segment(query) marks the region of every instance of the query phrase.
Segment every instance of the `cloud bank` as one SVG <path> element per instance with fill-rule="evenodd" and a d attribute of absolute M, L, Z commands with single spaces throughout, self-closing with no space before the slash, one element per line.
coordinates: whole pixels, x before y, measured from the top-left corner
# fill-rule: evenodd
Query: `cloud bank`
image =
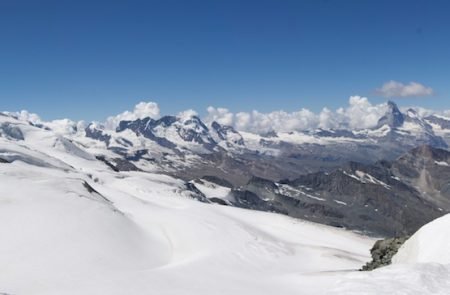
<path fill-rule="evenodd" d="M 383 84 L 380 88 L 376 89 L 376 93 L 384 97 L 421 97 L 433 95 L 434 92 L 432 88 L 417 82 L 410 82 L 409 84 L 405 84 L 392 80 Z"/>
<path fill-rule="evenodd" d="M 23 111 L 15 112 L 3 112 L 6 114 L 15 117 L 20 120 L 25 121 L 32 122 L 30 123 L 37 124 L 42 123 L 42 121 L 39 115 L 30 112 L 26 110 L 21 110 Z"/>
<path fill-rule="evenodd" d="M 355 130 L 375 127 L 379 119 L 384 115 L 388 108 L 387 103 L 373 104 L 365 97 L 359 96 L 351 96 L 348 101 L 348 105 L 334 110 L 323 108 L 320 112 L 316 113 L 304 108 L 291 112 L 280 110 L 265 113 L 254 110 L 250 112 L 239 112 L 235 113 L 225 108 L 209 106 L 206 113 L 201 119 L 208 125 L 215 121 L 223 125 L 231 126 L 240 131 L 262 134 L 272 131 L 281 132 L 312 130 L 319 128 L 328 129 L 348 129 Z M 139 102 L 132 111 L 126 111 L 115 116 L 108 117 L 104 124 L 98 123 L 98 125 L 110 130 L 115 130 L 120 121 L 142 119 L 148 117 L 157 119 L 161 116 L 158 104 L 154 102 Z M 22 120 L 42 124 L 62 134 L 80 132 L 89 124 L 83 121 L 75 122 L 67 119 L 44 122 L 36 114 L 25 111 L 19 112 L 4 112 Z M 438 111 L 417 107 L 413 107 L 422 118 L 434 114 L 450 118 L 450 110 L 442 110 Z M 195 111 L 190 109 L 178 113 L 177 116 L 183 120 L 200 115 Z M 402 107 L 402 111 L 406 112 L 408 108 Z"/>
<path fill-rule="evenodd" d="M 265 113 L 254 110 L 250 112 L 240 112 L 234 113 L 225 108 L 211 106 L 207 108 L 207 115 L 201 119 L 206 123 L 211 124 L 214 120 L 223 125 L 228 125 L 233 127 L 237 130 L 261 134 L 272 131 L 281 132 L 285 132 L 307 130 L 319 128 L 330 129 L 360 129 L 374 127 L 377 123 L 379 118 L 385 113 L 387 106 L 385 103 L 376 105 L 372 105 L 366 97 L 356 96 L 350 97 L 348 106 L 333 111 L 327 108 L 322 109 L 320 113 L 315 113 L 305 108 L 302 108 L 296 111 L 288 112 L 281 110 Z M 135 106 L 134 111 L 126 111 L 118 115 L 109 117 L 105 123 L 105 128 L 113 130 L 117 127 L 120 121 L 141 119 L 146 117 L 150 117 L 155 119 L 160 117 L 160 109 L 157 103 L 153 102 L 141 102 Z M 193 110 L 188 110 L 178 113 L 178 117 L 185 119 L 198 113 Z"/>
<path fill-rule="evenodd" d="M 296 131 L 320 128 L 329 129 L 349 128 L 354 129 L 360 129 L 373 127 L 377 124 L 378 120 L 387 110 L 387 104 L 372 105 L 366 97 L 356 96 L 349 97 L 349 105 L 344 108 L 340 108 L 335 111 L 325 108 L 318 114 L 304 108 L 294 112 L 276 111 L 268 113 L 261 113 L 257 111 L 232 113 L 227 108 L 216 108 L 211 106 L 207 108 L 208 115 L 203 119 L 208 123 L 215 121 L 221 124 L 233 126 L 236 130 L 257 133 L 263 133 L 271 131 L 282 132 Z"/>
<path fill-rule="evenodd" d="M 124 121 L 126 120 L 130 121 L 150 117 L 155 119 L 159 118 L 160 114 L 160 109 L 157 103 L 153 102 L 139 102 L 135 107 L 133 111 L 126 111 L 118 115 L 108 117 L 105 123 L 105 127 L 109 129 L 115 129 L 118 125 L 120 121 Z"/>
<path fill-rule="evenodd" d="M 320 112 L 316 113 L 304 108 L 291 112 L 280 110 L 265 113 L 255 110 L 248 112 L 232 112 L 226 108 L 209 106 L 205 116 L 200 118 L 208 125 L 215 121 L 223 125 L 231 126 L 240 131 L 261 134 L 272 131 L 279 132 L 285 132 L 311 130 L 319 128 L 328 129 L 348 129 L 355 130 L 375 127 L 379 119 L 384 115 L 388 108 L 387 103 L 373 104 L 366 97 L 358 96 L 351 96 L 348 101 L 348 105 L 334 110 L 327 108 L 323 108 Z M 156 102 L 141 102 L 135 106 L 134 111 L 126 111 L 116 116 L 109 117 L 105 124 L 105 128 L 114 130 L 122 120 L 132 120 L 141 119 L 147 117 L 155 118 L 160 118 L 160 110 Z M 421 116 L 427 116 L 433 114 L 438 114 L 450 116 L 450 111 L 435 111 L 419 107 L 414 107 Z M 183 121 L 190 117 L 199 114 L 195 111 L 190 109 L 177 114 Z M 405 112 L 407 108 L 401 108 Z"/>

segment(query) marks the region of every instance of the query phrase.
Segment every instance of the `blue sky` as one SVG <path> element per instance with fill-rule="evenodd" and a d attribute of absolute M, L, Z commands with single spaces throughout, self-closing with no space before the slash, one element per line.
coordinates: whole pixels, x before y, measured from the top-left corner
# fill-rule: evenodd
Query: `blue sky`
<path fill-rule="evenodd" d="M 235 112 L 255 109 L 264 112 L 281 109 L 291 111 L 305 107 L 317 112 L 325 106 L 333 109 L 346 105 L 350 95 L 368 96 L 372 102 L 377 103 L 386 100 L 374 90 L 391 80 L 407 83 L 415 81 L 433 89 L 433 96 L 393 98 L 401 105 L 417 105 L 435 109 L 450 108 L 450 30 L 450 1 L 366 1 L 362 0 L 322 1 L 235 1 L 231 0 L 187 1 L 44 1 L 0 0 L 0 109 L 13 111 L 27 109 L 46 119 L 66 117 L 76 119 L 99 120 L 133 107 L 139 101 L 156 101 L 164 113 L 174 113 L 191 107 L 202 113 L 209 105 L 226 107 Z"/>

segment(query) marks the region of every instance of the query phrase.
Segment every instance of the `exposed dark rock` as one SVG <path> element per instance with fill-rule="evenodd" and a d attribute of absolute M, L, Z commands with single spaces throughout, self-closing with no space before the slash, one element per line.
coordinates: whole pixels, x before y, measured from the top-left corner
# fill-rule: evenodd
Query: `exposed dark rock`
<path fill-rule="evenodd" d="M 195 184 L 188 182 L 187 181 L 184 185 L 185 189 L 191 194 L 188 195 L 192 198 L 205 203 L 210 203 L 210 201 L 195 185 Z"/>
<path fill-rule="evenodd" d="M 29 122 L 30 125 L 38 128 L 43 129 L 48 131 L 51 130 L 50 128 L 40 123 L 37 123 Z M 75 126 L 75 130 L 76 132 L 76 128 Z"/>
<path fill-rule="evenodd" d="M 410 236 L 402 236 L 404 237 L 399 237 L 381 240 L 378 240 L 374 245 L 371 250 L 372 261 L 369 262 L 361 268 L 362 271 L 368 271 L 385 266 L 390 265 L 392 261 L 393 256 L 397 253 L 399 249 Z"/>
<path fill-rule="evenodd" d="M 142 171 L 132 163 L 124 159 L 118 158 L 116 158 L 108 160 L 103 156 L 96 156 L 96 159 L 102 161 L 114 171 L 116 172 L 123 171 Z"/>
<path fill-rule="evenodd" d="M 119 144 L 127 147 L 132 147 L 133 145 L 134 144 L 130 141 L 124 138 L 118 138 L 114 141 Z"/>
<path fill-rule="evenodd" d="M 212 198 L 207 199 L 213 203 L 215 203 L 221 205 L 231 205 L 224 200 L 219 198 L 214 197 Z"/>
<path fill-rule="evenodd" d="M 102 130 L 95 128 L 93 124 L 89 124 L 88 127 L 85 128 L 85 132 L 86 136 L 87 137 L 100 141 L 105 142 L 106 146 L 109 146 L 111 138 L 111 136 L 103 132 Z"/>
<path fill-rule="evenodd" d="M 256 194 L 250 191 L 244 190 L 233 190 L 233 194 L 236 200 L 232 205 L 243 208 L 263 211 L 274 212 L 285 214 L 287 213 L 276 208 L 269 202 L 262 199 Z"/>
<path fill-rule="evenodd" d="M 107 160 L 106 159 L 104 156 L 96 156 L 96 159 L 101 161 L 103 162 L 114 171 L 117 172 L 121 171 L 117 169 L 112 163 Z"/>
<path fill-rule="evenodd" d="M 166 127 L 170 126 L 176 122 L 177 120 L 178 119 L 174 116 L 163 116 L 163 117 L 155 121 L 153 125 L 155 126 L 159 126 L 160 125 L 164 127 Z"/>
<path fill-rule="evenodd" d="M 85 181 L 83 181 L 83 185 L 90 194 L 93 194 L 100 198 L 104 201 L 111 203 L 111 201 L 107 198 L 105 197 L 96 190 L 88 183 Z"/>
<path fill-rule="evenodd" d="M 129 161 L 138 161 L 142 159 L 146 154 L 147 156 L 149 151 L 146 149 L 142 149 L 144 150 L 139 150 L 135 151 L 133 155 L 125 155 L 125 159 Z"/>
<path fill-rule="evenodd" d="M 141 170 L 128 160 L 119 158 L 115 158 L 112 160 L 115 164 L 116 169 L 120 171 L 141 171 Z"/>

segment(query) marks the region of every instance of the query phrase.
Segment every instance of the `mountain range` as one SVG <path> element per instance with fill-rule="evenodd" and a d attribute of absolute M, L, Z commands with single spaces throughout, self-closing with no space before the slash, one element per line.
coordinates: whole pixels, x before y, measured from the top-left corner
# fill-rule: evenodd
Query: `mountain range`
<path fill-rule="evenodd" d="M 321 129 L 260 134 L 239 131 L 214 121 L 207 125 L 197 115 L 165 116 L 156 119 L 149 117 L 128 121 L 120 121 L 114 131 L 98 123 L 91 123 L 84 127 L 64 121 L 59 125 L 26 121 L 5 112 L 0 116 L 0 135 L 11 144 L 10 148 L 0 148 L 0 161 L 6 163 L 19 160 L 38 164 L 42 161 L 39 156 L 31 158 L 22 154 L 19 149 L 32 149 L 41 139 L 28 136 L 24 129 L 35 129 L 47 134 L 52 148 L 86 159 L 103 162 L 105 168 L 115 171 L 139 171 L 164 174 L 183 180 L 191 196 L 201 201 L 252 209 L 277 212 L 299 218 L 382 236 L 394 236 L 412 233 L 425 223 L 450 211 L 450 186 L 447 180 L 450 175 L 450 156 L 446 150 L 450 141 L 450 118 L 434 115 L 422 117 L 412 108 L 402 113 L 394 102 L 388 102 L 388 108 L 375 127 L 368 129 L 348 130 Z M 210 198 L 205 197 L 205 190 L 217 192 L 217 196 Z"/>

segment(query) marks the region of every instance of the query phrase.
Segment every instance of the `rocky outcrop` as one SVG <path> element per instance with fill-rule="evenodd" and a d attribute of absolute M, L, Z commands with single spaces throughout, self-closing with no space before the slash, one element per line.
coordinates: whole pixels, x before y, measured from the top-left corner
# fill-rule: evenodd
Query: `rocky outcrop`
<path fill-rule="evenodd" d="M 372 261 L 369 262 L 361 268 L 362 271 L 368 271 L 385 266 L 390 265 L 392 261 L 393 256 L 397 253 L 399 249 L 403 244 L 409 237 L 405 236 L 403 237 L 399 237 L 381 240 L 378 240 L 374 245 L 371 250 Z"/>
<path fill-rule="evenodd" d="M 142 171 L 132 163 L 131 162 L 124 159 L 118 158 L 111 159 L 107 159 L 103 156 L 96 156 L 96 159 L 101 161 L 103 162 L 114 171 L 116 172 L 123 171 Z"/>

